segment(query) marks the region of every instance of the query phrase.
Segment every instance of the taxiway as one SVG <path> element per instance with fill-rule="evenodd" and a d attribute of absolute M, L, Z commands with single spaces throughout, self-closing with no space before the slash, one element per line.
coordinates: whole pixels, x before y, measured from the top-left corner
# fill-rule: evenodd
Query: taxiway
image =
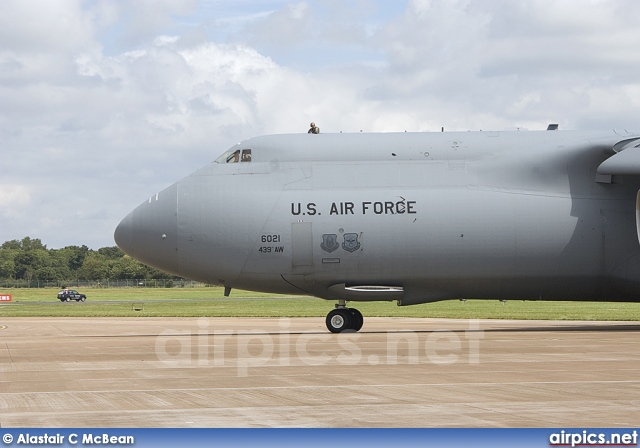
<path fill-rule="evenodd" d="M 384 318 L 366 318 L 364 329 L 356 334 L 329 334 L 321 318 L 272 319 L 254 318 L 0 318 L 0 427 L 617 427 L 640 427 L 640 324 L 632 322 L 521 321 Z"/>

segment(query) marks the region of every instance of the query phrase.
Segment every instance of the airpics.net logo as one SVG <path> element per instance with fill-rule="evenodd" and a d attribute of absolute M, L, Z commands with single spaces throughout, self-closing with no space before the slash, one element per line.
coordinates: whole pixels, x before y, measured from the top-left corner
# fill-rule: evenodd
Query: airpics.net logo
<path fill-rule="evenodd" d="M 217 329 L 208 318 L 202 318 L 197 320 L 197 328 L 184 330 L 165 329 L 155 340 L 155 352 L 158 360 L 167 367 L 185 366 L 236 367 L 238 376 L 247 376 L 251 368 L 274 366 L 373 365 L 431 364 L 444 365 L 462 362 L 470 364 L 480 364 L 480 343 L 484 336 L 479 320 L 469 320 L 466 329 L 457 331 L 439 330 L 424 332 L 402 331 L 379 333 L 373 338 L 378 342 L 372 344 L 369 336 L 365 342 L 363 333 L 346 333 L 334 334 L 315 331 L 291 332 L 292 319 L 280 318 L 278 331 L 255 329 L 245 331 Z"/>
<path fill-rule="evenodd" d="M 563 430 L 559 432 L 553 433 L 549 436 L 549 447 L 636 447 L 638 444 L 638 435 L 637 430 L 626 432 L 599 432 L 584 430 L 577 432 Z"/>

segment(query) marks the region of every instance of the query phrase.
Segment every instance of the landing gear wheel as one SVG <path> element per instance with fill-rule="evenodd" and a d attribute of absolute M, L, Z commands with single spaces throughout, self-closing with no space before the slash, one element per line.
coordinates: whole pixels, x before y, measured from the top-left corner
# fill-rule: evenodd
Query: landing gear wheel
<path fill-rule="evenodd" d="M 348 309 L 344 308 L 338 308 L 329 312 L 326 318 L 326 325 L 329 331 L 333 333 L 339 333 L 349 329 L 351 329 L 352 323 L 353 318 L 351 313 Z"/>
<path fill-rule="evenodd" d="M 357 332 L 358 331 L 362 328 L 364 319 L 362 313 L 358 310 L 354 308 L 348 308 L 348 310 L 351 314 L 352 320 L 352 324 L 351 329 Z"/>

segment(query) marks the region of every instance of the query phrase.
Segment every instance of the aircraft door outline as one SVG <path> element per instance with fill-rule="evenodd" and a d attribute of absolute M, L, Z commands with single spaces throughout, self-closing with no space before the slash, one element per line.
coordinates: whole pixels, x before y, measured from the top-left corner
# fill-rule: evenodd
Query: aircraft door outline
<path fill-rule="evenodd" d="M 291 259 L 293 272 L 298 274 L 310 272 L 313 265 L 313 227 L 312 222 L 293 222 L 291 225 L 291 243 L 292 257 Z"/>

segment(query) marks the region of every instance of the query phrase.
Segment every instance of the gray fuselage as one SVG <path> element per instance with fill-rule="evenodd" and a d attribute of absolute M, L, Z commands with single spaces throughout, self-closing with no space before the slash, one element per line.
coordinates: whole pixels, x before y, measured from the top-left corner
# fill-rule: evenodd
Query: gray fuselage
<path fill-rule="evenodd" d="M 635 135 L 624 132 L 524 131 L 502 132 L 277 135 L 252 138 L 232 147 L 223 156 L 150 198 L 128 215 L 116 229 L 116 243 L 128 254 L 146 264 L 180 276 L 232 288 L 279 293 L 307 293 L 329 300 L 397 300 L 403 305 L 457 298 L 640 301 L 640 250 L 636 227 L 636 200 L 640 177 L 596 174 L 601 163 L 615 154 L 613 145 Z"/>

